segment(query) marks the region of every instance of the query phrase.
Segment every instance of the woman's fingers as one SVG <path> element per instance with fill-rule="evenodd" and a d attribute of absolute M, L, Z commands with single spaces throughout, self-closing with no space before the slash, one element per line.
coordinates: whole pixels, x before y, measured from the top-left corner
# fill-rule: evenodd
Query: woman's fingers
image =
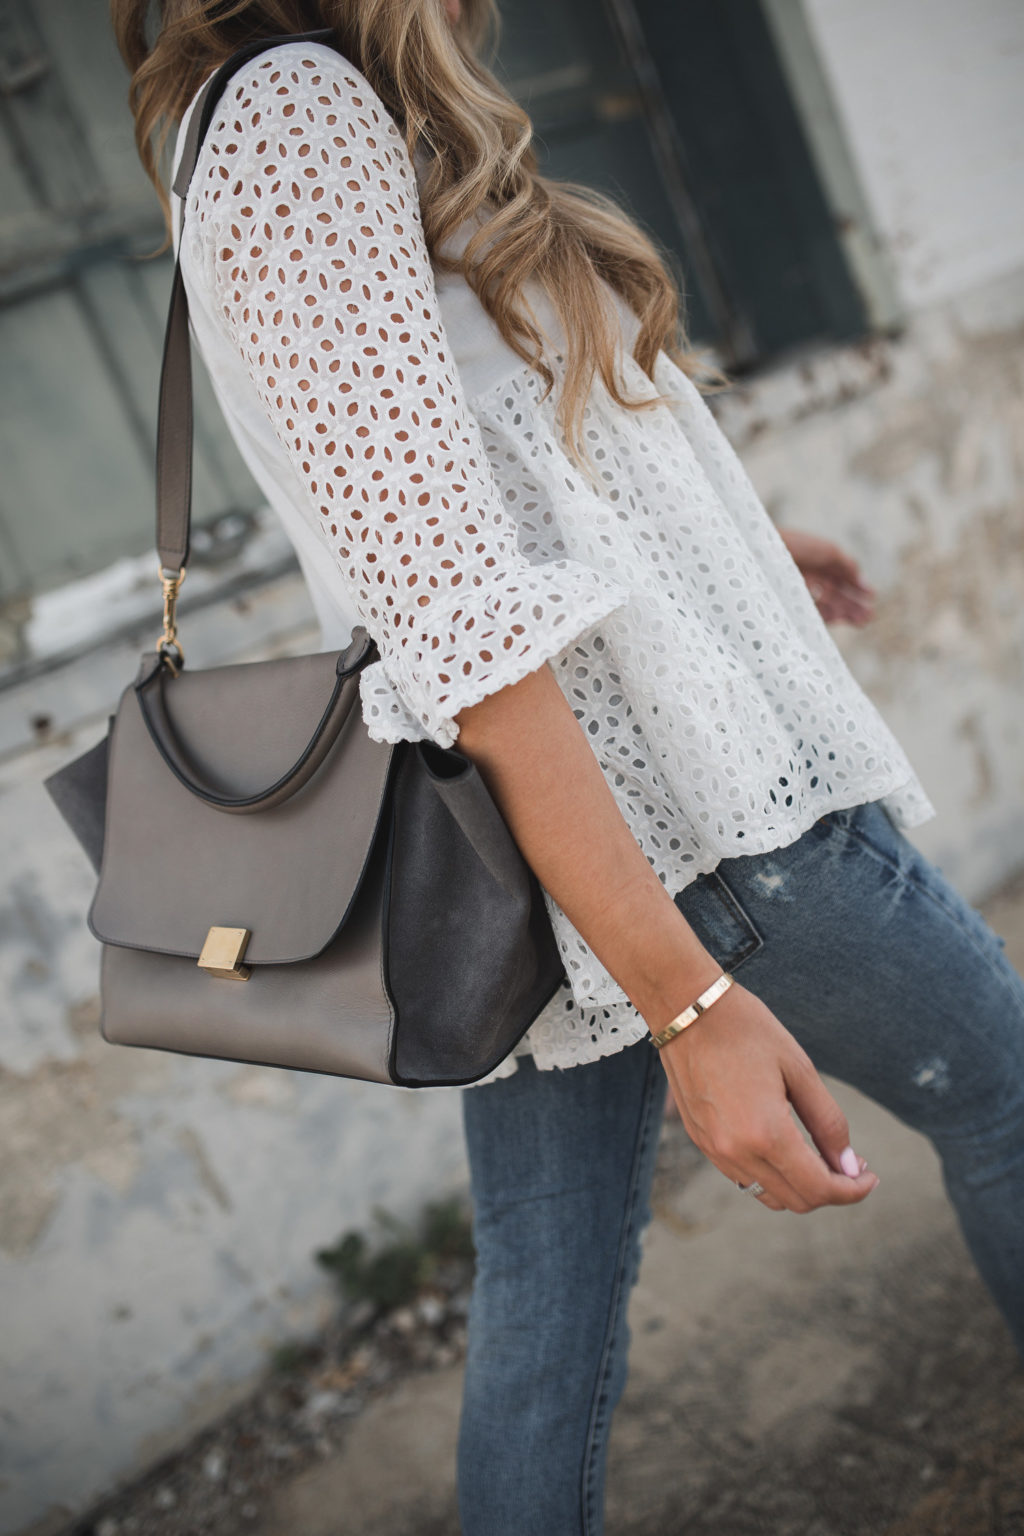
<path fill-rule="evenodd" d="M 875 602 L 873 593 L 868 589 L 834 581 L 823 574 L 807 577 L 808 589 L 826 623 L 845 621 L 857 625 L 866 624 L 875 614 Z"/>
<path fill-rule="evenodd" d="M 863 580 L 858 561 L 852 556 L 835 544 L 826 544 L 820 552 L 817 559 L 809 562 L 808 567 L 809 574 L 821 576 L 831 581 L 838 587 L 861 593 L 866 597 L 874 596 L 874 589 Z"/>
<path fill-rule="evenodd" d="M 757 1198 L 770 1209 L 805 1214 L 826 1205 L 846 1205 L 860 1202 L 878 1185 L 878 1178 L 857 1160 L 857 1177 L 833 1171 L 818 1152 L 805 1141 L 785 1106 L 780 1110 L 780 1122 L 773 1130 L 751 1137 L 745 1145 L 729 1145 L 729 1156 L 713 1144 L 704 1144 L 698 1134 L 690 1133 L 691 1137 L 719 1171 L 737 1185 L 762 1184 L 765 1194 Z"/>
<path fill-rule="evenodd" d="M 797 1133 L 797 1138 L 811 1161 L 787 1163 L 784 1171 L 775 1163 L 752 1164 L 750 1172 L 733 1182 L 747 1184 L 757 1180 L 764 1188 L 765 1193 L 757 1198 L 771 1210 L 785 1210 L 798 1214 L 807 1214 L 826 1205 L 850 1205 L 858 1203 L 867 1197 L 879 1182 L 876 1176 L 867 1170 L 856 1178 L 833 1174 Z"/>
<path fill-rule="evenodd" d="M 826 622 L 831 623 L 843 621 L 862 626 L 874 616 L 876 592 L 862 577 L 858 562 L 835 544 L 807 535 L 794 534 L 791 550 L 804 577 L 811 595 Z"/>
<path fill-rule="evenodd" d="M 774 1212 L 781 1212 L 789 1208 L 766 1190 L 751 1198 L 756 1199 L 757 1203 L 765 1208 Z"/>
<path fill-rule="evenodd" d="M 762 1185 L 762 1193 L 752 1197 L 767 1209 L 777 1212 L 805 1208 L 795 1191 L 789 1190 L 777 1173 L 766 1165 L 761 1166 L 757 1172 L 745 1172 L 716 1157 L 701 1145 L 698 1139 L 691 1137 L 717 1169 L 721 1173 L 742 1192 L 755 1182 Z"/>
<path fill-rule="evenodd" d="M 837 1185 L 841 1196 L 835 1203 L 849 1203 L 850 1185 L 855 1186 L 854 1200 L 862 1199 L 880 1182 L 852 1147 L 847 1118 L 805 1054 L 798 1052 L 784 1065 L 784 1077 L 790 1102 L 808 1132 Z M 810 1161 L 814 1161 L 813 1154 L 801 1136 L 800 1141 Z"/>
<path fill-rule="evenodd" d="M 817 1154 L 803 1140 L 797 1131 L 797 1140 L 806 1155 L 777 1161 L 750 1164 L 749 1170 L 736 1182 L 746 1184 L 756 1180 L 764 1186 L 765 1196 L 775 1202 L 777 1207 L 798 1214 L 807 1214 L 828 1205 L 853 1205 L 866 1198 L 879 1182 L 874 1174 L 866 1172 L 855 1179 L 832 1173 Z"/>
<path fill-rule="evenodd" d="M 878 1184 L 879 1180 L 870 1170 L 858 1171 L 855 1177 L 831 1169 L 822 1156 L 804 1140 L 794 1123 L 787 1117 L 789 1135 L 780 1142 L 758 1177 L 759 1181 L 791 1210 L 803 1213 L 828 1205 L 850 1205 L 861 1202 Z"/>
<path fill-rule="evenodd" d="M 850 1130 L 848 1120 L 834 1097 L 829 1091 L 806 1053 L 795 1043 L 782 1065 L 783 1079 L 790 1103 L 831 1170 L 852 1176 L 858 1173 L 858 1160 L 850 1144 Z"/>

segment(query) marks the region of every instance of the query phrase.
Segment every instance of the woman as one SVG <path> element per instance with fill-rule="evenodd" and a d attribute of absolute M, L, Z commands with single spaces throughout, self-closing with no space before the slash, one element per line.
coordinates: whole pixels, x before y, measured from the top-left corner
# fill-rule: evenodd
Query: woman
<path fill-rule="evenodd" d="M 476 59 L 493 0 L 171 0 L 148 29 L 146 0 L 113 0 L 117 38 L 131 68 L 140 151 L 154 178 L 160 125 L 189 127 L 189 105 L 210 70 L 250 42 L 329 26 L 333 36 L 258 52 L 231 80 L 214 114 L 185 204 L 171 209 L 198 343 L 239 448 L 293 540 L 330 647 L 365 622 L 382 656 L 363 676 L 363 711 L 376 737 L 456 741 L 481 766 L 545 892 L 566 965 L 566 984 L 493 1080 L 463 1093 L 479 1248 L 459 1456 L 459 1502 L 466 1535 L 599 1533 L 608 1424 L 626 1374 L 626 1299 L 636 1265 L 666 1084 L 693 1139 L 720 1171 L 772 1212 L 861 1202 L 877 1185 L 813 1064 L 856 1084 L 933 1139 L 968 1242 L 995 1298 L 1024 1348 L 1024 988 L 986 925 L 901 834 L 934 813 L 903 752 L 841 661 L 823 619 L 869 617 L 872 594 L 834 545 L 776 532 L 692 382 L 671 280 L 651 243 L 607 201 L 538 176 L 526 117 Z"/>

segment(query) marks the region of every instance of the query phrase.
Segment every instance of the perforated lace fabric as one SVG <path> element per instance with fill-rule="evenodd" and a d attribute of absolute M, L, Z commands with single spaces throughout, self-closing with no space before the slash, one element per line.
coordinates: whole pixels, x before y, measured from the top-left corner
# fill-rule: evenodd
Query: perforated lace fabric
<path fill-rule="evenodd" d="M 596 384 L 583 421 L 592 478 L 573 465 L 540 378 L 507 348 L 461 275 L 434 276 L 420 225 L 416 173 L 398 129 L 360 72 L 331 49 L 295 43 L 260 56 L 229 84 L 203 147 L 188 201 L 181 252 L 197 344 L 245 459 L 293 539 L 329 644 L 343 645 L 354 622 L 365 622 L 382 656 L 362 677 L 363 716 L 377 739 L 456 741 L 458 712 L 549 661 L 637 841 L 668 889 L 676 891 L 724 858 L 788 845 L 827 810 L 880 799 L 898 826 L 914 826 L 935 813 L 901 748 L 847 669 L 776 529 L 698 391 L 664 354 L 650 381 L 628 355 L 630 317 L 623 315 L 622 375 L 633 397 L 663 400 L 636 414 L 620 407 Z M 646 1025 L 552 899 L 547 900 L 568 980 L 520 1045 L 544 1068 L 591 1060 L 643 1037 Z M 556 383 L 562 359 L 550 325 Z"/>

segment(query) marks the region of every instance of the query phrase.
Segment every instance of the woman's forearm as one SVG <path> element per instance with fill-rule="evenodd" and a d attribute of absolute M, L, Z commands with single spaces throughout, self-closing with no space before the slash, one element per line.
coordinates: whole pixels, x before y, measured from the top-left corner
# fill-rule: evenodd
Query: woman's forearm
<path fill-rule="evenodd" d="M 661 1028 L 720 974 L 721 968 L 701 944 L 652 869 L 627 826 L 581 728 L 547 664 L 518 683 L 505 688 L 460 713 L 458 746 L 481 770 L 523 854 L 541 882 L 655 1032 Z"/>

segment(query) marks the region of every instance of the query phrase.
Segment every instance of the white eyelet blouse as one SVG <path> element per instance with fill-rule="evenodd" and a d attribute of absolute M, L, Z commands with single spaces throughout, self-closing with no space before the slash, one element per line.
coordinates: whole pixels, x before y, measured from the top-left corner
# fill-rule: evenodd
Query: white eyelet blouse
<path fill-rule="evenodd" d="M 377 641 L 381 660 L 362 674 L 363 715 L 374 738 L 456 741 L 458 712 L 548 662 L 586 733 L 622 813 L 656 873 L 673 893 L 725 858 L 787 846 L 827 810 L 880 799 L 897 826 L 912 827 L 935 813 L 901 748 L 847 669 L 778 533 L 696 388 L 663 353 L 651 382 L 628 354 L 636 322 L 619 300 L 622 376 L 633 397 L 664 399 L 638 414 L 616 406 L 598 382 L 585 409 L 585 443 L 594 471 L 591 481 L 571 461 L 539 377 L 508 348 L 464 278 L 433 272 L 420 224 L 417 175 L 396 125 L 361 73 L 331 48 L 297 42 L 261 54 L 230 82 L 208 132 L 189 194 L 180 251 L 196 342 L 240 451 L 294 544 L 329 648 L 341 647 L 360 621 Z M 520 1045 L 541 1068 L 566 1067 L 613 1052 L 645 1036 L 644 1021 L 550 897 L 547 901 L 568 978 Z M 561 362 L 556 317 L 539 289 L 529 299 L 549 339 L 557 382 Z M 451 242 L 457 252 L 476 227 L 468 222 Z"/>

